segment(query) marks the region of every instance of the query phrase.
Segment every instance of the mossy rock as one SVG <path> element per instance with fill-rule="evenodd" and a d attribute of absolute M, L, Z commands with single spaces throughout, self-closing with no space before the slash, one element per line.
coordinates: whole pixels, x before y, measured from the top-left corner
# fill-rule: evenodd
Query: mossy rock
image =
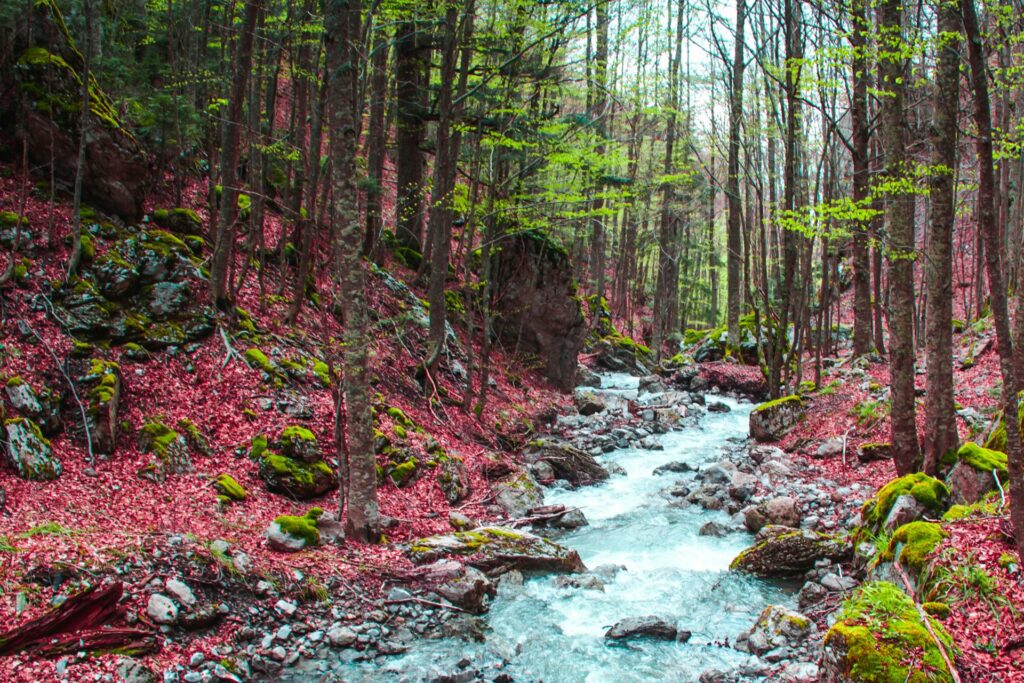
<path fill-rule="evenodd" d="M 929 559 L 931 554 L 949 534 L 937 523 L 921 521 L 916 521 L 904 525 L 898 528 L 890 540 L 887 550 L 879 558 L 883 561 L 891 561 L 896 560 L 915 575 L 920 575 Z"/>
<path fill-rule="evenodd" d="M 275 518 L 269 527 L 266 533 L 268 544 L 272 549 L 282 552 L 296 552 L 303 549 L 320 545 L 320 534 L 316 524 L 324 511 L 320 508 L 312 508 L 303 516 L 282 515 Z"/>
<path fill-rule="evenodd" d="M 800 395 L 789 395 L 778 399 L 759 404 L 749 415 L 749 434 L 758 441 L 763 442 L 778 441 L 805 417 L 804 401 Z"/>
<path fill-rule="evenodd" d="M 188 445 L 184 436 L 168 426 L 159 417 L 148 421 L 139 429 L 139 444 L 142 451 L 156 456 L 158 465 L 164 474 L 181 474 L 193 471 Z"/>
<path fill-rule="evenodd" d="M 825 637 L 822 661 L 822 679 L 855 683 L 950 683 L 953 679 L 939 648 L 929 632 L 929 625 L 951 661 L 955 661 L 956 652 L 951 638 L 939 621 L 929 616 L 922 617 L 909 596 L 893 584 L 886 582 L 873 582 L 862 585 L 843 606 L 835 623 Z"/>
<path fill-rule="evenodd" d="M 1008 480 L 1007 455 L 999 451 L 985 448 L 971 442 L 962 445 L 956 453 L 956 463 L 947 476 L 946 482 L 951 492 L 953 502 L 962 505 L 969 505 L 979 502 L 987 493 L 998 490 L 1001 483 L 1005 487 Z"/>
<path fill-rule="evenodd" d="M 178 429 L 184 437 L 189 448 L 193 452 L 205 456 L 212 456 L 212 448 L 208 439 L 202 432 L 196 424 L 187 418 L 182 418 L 177 424 Z"/>
<path fill-rule="evenodd" d="M 94 358 L 90 360 L 84 375 L 79 380 L 83 388 L 79 393 L 83 395 L 87 419 L 89 423 L 89 435 L 94 453 L 108 455 L 115 451 L 119 427 L 118 420 L 119 404 L 121 392 L 121 372 L 119 363 Z"/>
<path fill-rule="evenodd" d="M 850 545 L 839 537 L 808 530 L 796 530 L 786 527 L 769 525 L 763 528 L 755 538 L 755 544 L 741 552 L 730 564 L 730 569 L 766 578 L 780 578 L 798 576 L 815 566 L 818 560 L 827 559 L 833 561 L 845 560 L 850 554 Z"/>
<path fill-rule="evenodd" d="M 28 418 L 18 417 L 5 420 L 4 425 L 6 436 L 6 451 L 7 460 L 19 477 L 32 481 L 49 481 L 58 478 L 62 472 L 62 464 L 54 455 L 51 442 L 44 437 L 38 425 Z"/>
<path fill-rule="evenodd" d="M 280 448 L 283 455 L 308 463 L 314 462 L 320 459 L 320 448 L 315 434 L 307 428 L 297 425 L 290 425 L 282 430 L 279 439 Z"/>
<path fill-rule="evenodd" d="M 415 563 L 431 562 L 447 555 L 466 556 L 468 564 L 483 570 L 504 569 L 517 569 L 524 571 L 582 573 L 586 568 L 577 552 L 530 533 L 498 527 L 482 527 L 476 529 L 420 539 L 411 543 L 408 553 Z"/>
<path fill-rule="evenodd" d="M 197 213 L 191 209 L 179 207 L 167 209 L 157 209 L 153 211 L 152 216 L 153 222 L 159 226 L 170 231 L 186 235 L 201 235 L 203 231 L 203 222 Z"/>
<path fill-rule="evenodd" d="M 338 487 L 337 477 L 331 468 L 324 462 L 305 463 L 285 456 L 266 451 L 260 458 L 258 472 L 260 477 L 269 491 L 291 497 L 298 500 L 306 500 L 320 496 Z"/>
<path fill-rule="evenodd" d="M 1005 453 L 1007 446 L 1006 426 L 1003 412 L 1001 410 L 995 417 L 995 425 L 992 431 L 984 443 L 984 448 L 999 451 Z M 1018 423 L 1024 432 L 1024 392 L 1018 395 Z"/>
<path fill-rule="evenodd" d="M 876 493 L 864 503 L 861 512 L 865 530 L 873 535 L 877 535 L 883 528 L 895 503 L 900 496 L 909 495 L 921 505 L 924 510 L 939 517 L 948 507 L 950 492 L 945 483 L 923 473 L 913 473 L 892 480 L 879 489 Z"/>
<path fill-rule="evenodd" d="M 239 502 L 244 501 L 247 497 L 247 492 L 230 474 L 222 473 L 216 476 L 212 482 L 213 488 L 217 491 L 222 502 Z"/>

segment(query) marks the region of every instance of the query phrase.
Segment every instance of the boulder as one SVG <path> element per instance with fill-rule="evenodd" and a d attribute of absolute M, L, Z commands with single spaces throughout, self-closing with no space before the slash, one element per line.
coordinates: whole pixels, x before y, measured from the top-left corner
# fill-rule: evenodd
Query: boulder
<path fill-rule="evenodd" d="M 831 438 L 824 441 L 817 449 L 815 455 L 819 458 L 829 458 L 838 456 L 843 454 L 845 442 L 843 438 Z"/>
<path fill-rule="evenodd" d="M 327 463 L 321 460 L 313 463 L 306 463 L 267 451 L 259 458 L 258 475 L 269 491 L 291 497 L 297 500 L 305 500 L 317 497 L 336 488 L 338 484 L 336 475 Z"/>
<path fill-rule="evenodd" d="M 502 508 L 508 518 L 513 519 L 527 516 L 529 509 L 543 505 L 543 493 L 536 481 L 528 474 L 524 472 L 516 475 L 509 480 L 497 483 L 493 488 L 497 505 Z"/>
<path fill-rule="evenodd" d="M 145 422 L 139 431 L 139 446 L 141 451 L 155 456 L 154 461 L 139 472 L 142 476 L 158 481 L 163 481 L 167 475 L 182 474 L 193 472 L 193 467 L 187 442 L 184 436 L 157 419 Z"/>
<path fill-rule="evenodd" d="M 653 394 L 663 393 L 668 390 L 664 380 L 659 375 L 650 375 L 639 378 L 638 389 L 638 394 L 642 394 L 655 393 Z"/>
<path fill-rule="evenodd" d="M 674 461 L 657 467 L 653 470 L 652 474 L 656 476 L 673 473 L 678 474 L 686 473 L 694 471 L 694 467 L 688 463 L 683 461 Z"/>
<path fill-rule="evenodd" d="M 7 445 L 6 452 L 8 461 L 20 478 L 35 481 L 46 481 L 58 478 L 62 472 L 61 462 L 55 458 L 51 444 L 42 434 L 38 425 L 28 418 L 11 418 L 4 422 Z"/>
<path fill-rule="evenodd" d="M 444 455 L 438 459 L 437 480 L 438 485 L 449 504 L 455 504 L 466 498 L 471 493 L 470 481 L 462 458 L 451 455 Z"/>
<path fill-rule="evenodd" d="M 750 435 L 758 441 L 763 442 L 778 441 L 806 416 L 801 396 L 791 395 L 775 400 L 760 404 L 750 413 L 749 422 Z"/>
<path fill-rule="evenodd" d="M 14 101 L 19 122 L 18 135 L 26 138 L 33 163 L 48 167 L 52 162 L 54 175 L 69 187 L 75 182 L 79 155 L 81 86 L 84 60 L 66 27 L 56 2 L 37 2 L 32 19 L 34 45 L 22 45 L 15 71 L 18 97 Z M 152 168 L 145 151 L 120 120 L 113 102 L 90 73 L 90 107 L 93 114 L 86 139 L 82 183 L 83 196 L 97 206 L 131 222 L 140 218 L 152 176 Z"/>
<path fill-rule="evenodd" d="M 61 410 L 61 398 L 58 393 L 47 388 L 37 391 L 19 376 L 8 378 L 5 389 L 12 406 L 22 415 L 31 419 L 38 425 L 44 436 L 53 436 L 60 432 L 62 427 Z"/>
<path fill-rule="evenodd" d="M 892 460 L 892 448 L 890 443 L 865 443 L 858 446 L 857 455 L 859 462 L 864 463 L 868 463 L 883 460 Z"/>
<path fill-rule="evenodd" d="M 761 655 L 770 650 L 781 647 L 793 647 L 802 644 L 816 629 L 812 621 L 803 615 L 778 605 L 769 605 L 764 608 L 753 626 L 737 638 L 736 647 L 756 655 Z"/>
<path fill-rule="evenodd" d="M 179 234 L 190 235 L 201 235 L 203 231 L 203 223 L 196 211 L 186 208 L 179 207 L 167 209 L 155 209 L 151 215 L 152 219 L 159 227 Z"/>
<path fill-rule="evenodd" d="M 838 537 L 807 530 L 797 530 L 776 526 L 765 526 L 755 538 L 755 545 L 741 552 L 730 564 L 730 569 L 742 571 L 766 578 L 797 576 L 814 567 L 818 560 L 826 559 L 836 561 L 848 557 L 850 553 L 849 545 Z"/>
<path fill-rule="evenodd" d="M 605 634 L 605 638 L 609 640 L 623 641 L 644 638 L 648 639 L 678 641 L 684 642 L 690 638 L 690 632 L 684 631 L 680 632 L 674 623 L 662 617 L 650 616 L 632 617 L 626 618 L 613 625 Z"/>
<path fill-rule="evenodd" d="M 307 428 L 297 425 L 291 425 L 283 429 L 279 437 L 279 442 L 282 455 L 306 463 L 314 463 L 321 459 L 319 445 L 315 434 Z"/>
<path fill-rule="evenodd" d="M 892 530 L 927 513 L 938 517 L 947 509 L 950 493 L 948 487 L 942 482 L 923 473 L 917 472 L 893 479 L 881 487 L 873 496 L 866 500 L 861 510 L 863 530 L 858 532 L 855 545 L 865 538 L 863 534 L 876 535 L 884 529 Z M 907 496 L 897 507 L 898 499 Z M 892 514 L 895 506 L 896 513 Z"/>
<path fill-rule="evenodd" d="M 472 614 L 482 614 L 487 611 L 486 600 L 496 595 L 496 586 L 479 570 L 471 566 L 462 566 L 459 574 L 440 584 L 433 586 L 433 591 L 453 604 Z"/>
<path fill-rule="evenodd" d="M 91 441 L 93 453 L 103 455 L 110 455 L 115 451 L 117 442 L 119 405 L 121 393 L 121 373 L 119 363 L 92 358 L 79 376 L 80 389 L 78 394 L 83 398 L 89 429 L 88 437 Z"/>
<path fill-rule="evenodd" d="M 506 571 L 510 569 L 562 573 L 578 573 L 587 570 L 577 552 L 540 537 L 526 532 L 499 527 L 482 527 L 474 530 L 428 537 L 410 543 L 409 554 L 414 563 L 432 562 L 446 555 L 466 556 L 468 564 L 484 571 Z"/>
<path fill-rule="evenodd" d="M 710 413 L 727 413 L 731 411 L 731 408 L 726 404 L 721 402 L 715 401 L 710 401 L 707 406 L 707 411 Z"/>
<path fill-rule="evenodd" d="M 306 548 L 320 545 L 321 537 L 318 528 L 318 521 L 324 511 L 319 508 L 312 508 L 303 516 L 282 515 L 275 518 L 266 531 L 266 537 L 268 545 L 271 549 L 280 552 L 296 552 Z"/>
<path fill-rule="evenodd" d="M 146 613 L 150 620 L 157 624 L 168 625 L 173 624 L 177 621 L 178 615 L 178 607 L 172 599 L 160 593 L 155 593 L 150 595 L 147 604 Z"/>
<path fill-rule="evenodd" d="M 1005 488 L 1008 477 L 1007 457 L 1005 453 L 981 447 L 976 444 L 969 442 L 961 446 L 956 455 L 956 463 L 945 479 L 950 491 L 953 504 L 969 505 L 978 502 L 989 492 L 998 490 L 997 476 Z"/>
<path fill-rule="evenodd" d="M 561 390 L 570 391 L 575 386 L 577 359 L 587 329 L 576 289 L 568 252 L 541 229 L 528 229 L 507 233 L 498 238 L 492 250 L 492 276 L 494 281 L 503 283 L 496 291 L 492 307 L 494 314 L 494 331 L 507 348 L 536 356 L 540 360 L 542 372 Z"/>
<path fill-rule="evenodd" d="M 607 406 L 604 400 L 594 392 L 586 389 L 577 389 L 574 393 L 574 400 L 580 415 L 585 416 L 591 416 L 606 410 Z"/>
<path fill-rule="evenodd" d="M 592 455 L 565 442 L 551 439 L 539 439 L 530 443 L 524 451 L 524 456 L 527 462 L 533 464 L 541 462 L 547 463 L 552 469 L 556 478 L 567 481 L 574 486 L 589 485 L 607 480 L 609 476 L 608 470 L 598 463 Z"/>
<path fill-rule="evenodd" d="M 800 526 L 801 515 L 799 509 L 799 504 L 797 500 L 790 496 L 779 496 L 768 500 L 764 505 L 764 513 L 768 524 L 796 528 Z"/>

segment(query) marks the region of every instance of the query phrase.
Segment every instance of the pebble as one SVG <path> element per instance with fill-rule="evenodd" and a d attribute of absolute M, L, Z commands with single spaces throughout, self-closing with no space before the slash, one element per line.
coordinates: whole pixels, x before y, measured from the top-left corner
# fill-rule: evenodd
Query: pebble
<path fill-rule="evenodd" d="M 287 656 L 287 652 L 283 646 L 277 646 L 269 651 L 269 656 L 273 661 L 283 662 Z"/>
<path fill-rule="evenodd" d="M 275 639 L 285 641 L 291 638 L 292 632 L 292 627 L 286 624 L 280 627 L 276 633 Z"/>
<path fill-rule="evenodd" d="M 193 668 L 201 666 L 206 660 L 205 655 L 201 652 L 195 652 L 191 657 L 189 661 L 189 665 Z"/>
<path fill-rule="evenodd" d="M 297 610 L 297 604 L 284 599 L 279 599 L 275 605 L 275 610 L 280 614 L 287 617 L 291 617 Z"/>

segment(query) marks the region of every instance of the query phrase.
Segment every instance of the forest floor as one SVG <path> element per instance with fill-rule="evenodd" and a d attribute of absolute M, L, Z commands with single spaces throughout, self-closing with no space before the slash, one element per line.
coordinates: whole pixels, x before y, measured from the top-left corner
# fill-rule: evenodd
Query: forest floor
<path fill-rule="evenodd" d="M 308 305 L 294 327 L 282 323 L 291 299 L 277 287 L 279 272 L 270 269 L 243 282 L 236 301 L 253 327 L 229 333 L 223 320 L 206 340 L 173 353 L 161 350 L 136 361 L 120 346 L 95 345 L 93 356 L 120 363 L 122 383 L 118 448 L 113 457 L 92 457 L 70 427 L 51 439 L 64 473 L 54 482 L 25 482 L 5 467 L 0 476 L 6 502 L 0 517 L 0 633 L 39 615 L 80 587 L 117 579 L 125 584 L 124 623 L 158 631 L 160 650 L 144 660 L 156 672 L 185 666 L 199 657 L 220 663 L 230 677 L 233 658 L 262 631 L 280 624 L 310 633 L 363 623 L 394 586 L 416 580 L 401 543 L 450 530 L 449 515 L 453 510 L 479 521 L 497 517 L 486 472 L 497 460 L 516 466 L 513 453 L 541 430 L 554 412 L 574 413 L 572 400 L 499 348 L 491 356 L 494 382 L 484 413 L 477 418 L 455 405 L 463 390 L 455 362 L 436 374 L 436 401 L 427 400 L 414 372 L 427 347 L 418 290 L 394 289 L 384 275 L 375 275 L 370 304 L 376 314 L 372 367 L 378 430 L 399 441 L 402 449 L 423 454 L 434 441 L 465 464 L 470 493 L 454 505 L 445 498 L 434 469 L 423 468 L 413 482 L 400 488 L 386 477 L 378 494 L 388 543 L 379 545 L 341 544 L 285 555 L 271 551 L 264 540 L 267 527 L 278 514 L 301 515 L 313 505 L 336 509 L 336 494 L 301 503 L 266 492 L 249 455 L 254 436 L 273 438 L 296 419 L 274 408 L 283 391 L 312 413 L 300 423 L 314 432 L 329 462 L 334 463 L 332 389 L 320 382 L 311 368 L 279 379 L 243 361 L 244 351 L 257 347 L 276 363 L 300 357 L 336 362 L 329 352 L 341 331 L 334 318 Z M 1002 533 L 1000 516 L 953 523 L 940 551 L 966 555 L 995 582 L 981 597 L 965 583 L 946 623 L 959 649 L 962 670 L 976 681 L 1024 681 L 1024 648 L 1020 649 L 1024 592 L 1015 565 L 1001 566 L 1000 557 L 1013 550 Z M 859 464 L 855 454 L 860 444 L 887 440 L 887 365 L 874 361 L 855 371 L 848 355 L 833 359 L 809 404 L 807 418 L 778 444 L 795 458 L 807 459 L 817 474 L 841 483 L 882 484 L 895 475 L 890 462 Z M 18 287 L 0 291 L 0 367 L 4 376 L 63 393 L 68 385 L 60 368 L 73 346 L 46 304 L 67 260 L 71 208 L 60 202 L 53 208 L 55 245 L 42 249 L 51 211 L 46 192 L 28 195 L 25 213 L 37 248 L 24 251 L 31 261 Z M 979 438 L 998 401 L 999 374 L 989 327 L 983 321 L 957 335 L 957 398 L 964 416 L 958 420 L 962 439 Z M 170 426 L 189 419 L 210 444 L 209 455 L 194 454 L 194 470 L 154 483 L 136 476 L 153 458 L 138 443 L 142 426 L 157 417 Z M 125 675 L 121 656 L 90 657 L 73 653 L 47 659 L 15 655 L 0 658 L 0 681 L 93 680 Z M 169 579 L 181 579 L 219 613 L 220 628 L 183 633 L 148 623 L 146 598 Z M 0 211 L 19 211 L 21 181 L 11 167 L 0 166 Z M 211 482 L 220 473 L 231 474 L 249 494 L 243 502 L 221 505 Z M 750 379 L 757 369 L 719 363 L 704 371 Z M 835 436 L 846 439 L 843 454 L 818 458 L 817 447 Z M 189 188 L 186 203 L 202 211 L 198 187 Z M 279 643 L 263 641 L 257 647 L 275 660 Z M 65 423 L 73 424 L 78 405 L 64 404 Z M 97 239 L 97 258 L 110 248 L 109 240 Z M 295 622 L 292 611 L 321 616 Z M 158 197 L 152 207 L 169 205 L 166 197 Z"/>

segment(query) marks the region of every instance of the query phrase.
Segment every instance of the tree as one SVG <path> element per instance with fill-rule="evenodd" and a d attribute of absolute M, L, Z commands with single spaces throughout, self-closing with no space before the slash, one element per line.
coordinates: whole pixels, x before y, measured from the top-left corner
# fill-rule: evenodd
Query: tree
<path fill-rule="evenodd" d="M 917 470 L 920 464 L 916 420 L 914 330 L 914 265 L 916 258 L 914 231 L 914 197 L 906 147 L 906 85 L 905 44 L 903 30 L 903 6 L 901 0 L 881 0 L 878 6 L 880 87 L 885 91 L 881 107 L 881 139 L 886 165 L 886 224 L 889 242 L 887 254 L 888 276 L 891 292 L 888 317 L 890 333 L 890 366 L 892 393 L 891 420 L 891 437 L 895 464 L 901 475 Z"/>
<path fill-rule="evenodd" d="M 852 198 L 858 209 L 866 209 L 870 187 L 869 164 L 868 81 L 867 36 L 868 26 L 866 0 L 852 0 L 850 5 L 851 17 L 850 44 L 852 52 L 851 70 L 852 88 L 850 106 L 852 137 L 851 153 L 852 159 Z M 871 270 L 868 245 L 868 220 L 859 220 L 854 228 L 852 255 L 854 294 L 854 311 L 853 350 L 856 355 L 866 354 L 871 348 Z"/>
<path fill-rule="evenodd" d="M 335 307 L 341 312 L 344 328 L 344 390 L 347 442 L 348 481 L 341 482 L 341 506 L 344 510 L 346 537 L 367 542 L 379 541 L 380 525 L 376 489 L 376 467 L 373 431 L 373 417 L 369 388 L 370 360 L 372 356 L 372 340 L 369 334 L 364 265 L 360 257 L 362 232 L 355 184 L 359 110 L 358 106 L 360 13 L 360 0 L 324 0 L 325 21 L 324 26 L 331 99 L 329 107 L 330 153 L 333 161 L 331 179 L 333 200 Z"/>
<path fill-rule="evenodd" d="M 924 472 L 935 476 L 941 458 L 957 447 L 959 442 L 954 404 L 952 319 L 953 315 L 953 273 L 952 242 L 955 212 L 955 180 L 957 164 L 956 154 L 959 106 L 959 50 L 961 39 L 961 19 L 956 0 L 943 0 L 938 9 L 937 63 L 933 98 L 934 102 L 931 136 L 932 159 L 930 216 L 926 268 L 927 302 L 926 325 L 927 380 L 925 411 L 928 418 L 926 422 Z"/>
<path fill-rule="evenodd" d="M 741 308 L 742 278 L 742 223 L 739 178 L 739 159 L 741 127 L 743 112 L 744 38 L 744 26 L 746 11 L 744 0 L 736 0 L 736 24 L 731 82 L 726 194 L 728 199 L 727 248 L 727 325 L 730 344 L 739 345 L 739 320 Z"/>

